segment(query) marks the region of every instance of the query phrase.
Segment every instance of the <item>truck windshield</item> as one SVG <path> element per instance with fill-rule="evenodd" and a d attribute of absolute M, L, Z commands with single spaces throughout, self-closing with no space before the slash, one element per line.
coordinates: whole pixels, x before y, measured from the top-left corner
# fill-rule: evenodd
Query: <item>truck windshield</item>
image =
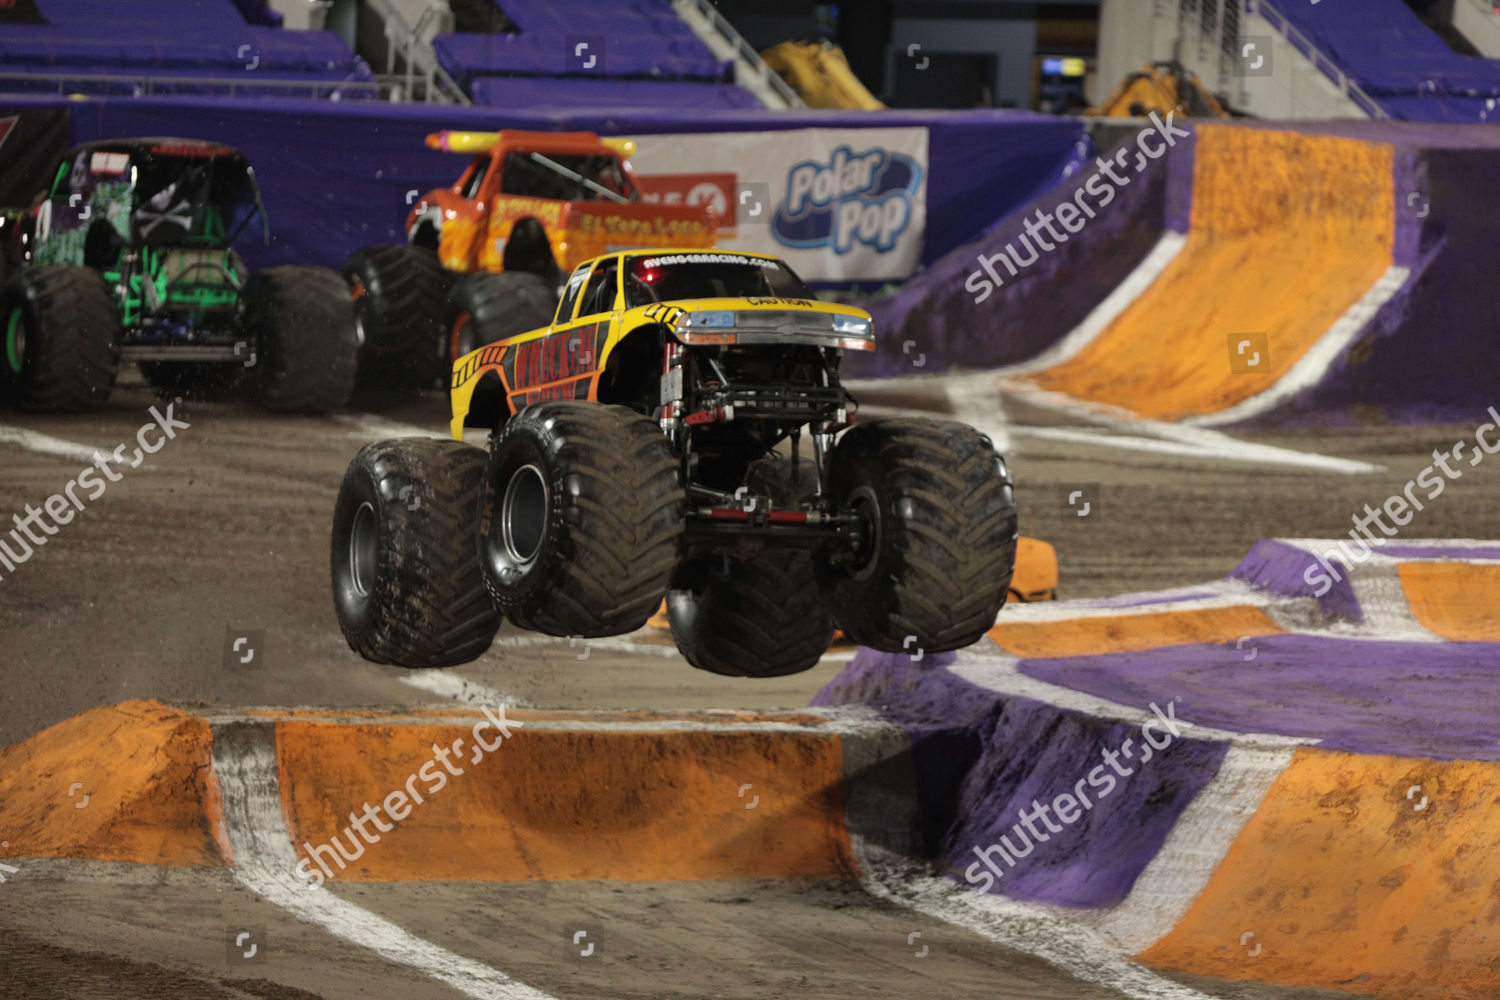
<path fill-rule="evenodd" d="M 625 202 L 635 200 L 635 190 L 615 157 L 603 155 L 560 155 L 533 153 L 509 153 L 504 160 L 501 179 L 501 194 L 571 201 L 590 201 L 605 200 Z"/>
<path fill-rule="evenodd" d="M 782 262 L 772 259 L 726 254 L 687 254 L 636 257 L 631 262 L 626 289 L 627 308 L 653 303 L 702 298 L 769 298 L 809 300 L 815 297 L 803 281 Z"/>
<path fill-rule="evenodd" d="M 201 242 L 217 245 L 230 241 L 258 210 L 258 199 L 248 163 L 240 156 L 182 156 L 154 153 L 137 155 L 131 162 L 136 175 L 134 222 L 141 238 L 150 245 L 164 245 Z"/>

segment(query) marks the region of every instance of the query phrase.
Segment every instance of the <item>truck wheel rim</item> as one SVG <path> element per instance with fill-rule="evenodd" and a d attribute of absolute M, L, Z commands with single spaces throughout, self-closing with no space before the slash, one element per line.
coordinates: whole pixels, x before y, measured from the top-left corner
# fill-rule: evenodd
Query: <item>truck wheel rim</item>
<path fill-rule="evenodd" d="M 862 561 L 851 567 L 850 574 L 854 579 L 862 581 L 869 578 L 875 571 L 880 556 L 882 540 L 882 522 L 879 498 L 868 486 L 861 486 L 850 493 L 849 504 L 851 511 L 859 520 L 864 529 L 866 547 Z"/>
<path fill-rule="evenodd" d="M 11 372 L 17 374 L 21 371 L 25 348 L 25 331 L 20 310 L 12 310 L 7 322 L 5 341 L 5 347 L 6 359 Z"/>
<path fill-rule="evenodd" d="M 547 484 L 538 466 L 528 464 L 516 470 L 506 487 L 501 512 L 501 534 L 506 553 L 518 569 L 529 567 L 536 559 L 546 532 L 548 497 Z"/>
<path fill-rule="evenodd" d="M 364 501 L 356 511 L 351 527 L 348 558 L 350 582 L 356 593 L 362 597 L 368 596 L 374 584 L 378 565 L 379 546 L 377 516 L 372 504 Z"/>

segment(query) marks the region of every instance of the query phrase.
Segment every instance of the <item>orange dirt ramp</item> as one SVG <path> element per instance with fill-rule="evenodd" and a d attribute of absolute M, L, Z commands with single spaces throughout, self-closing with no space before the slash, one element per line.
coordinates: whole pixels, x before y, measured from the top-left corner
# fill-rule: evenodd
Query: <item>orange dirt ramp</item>
<path fill-rule="evenodd" d="M 1202 124 L 1197 129 L 1190 228 L 1182 250 L 1159 276 L 1106 330 L 1071 359 L 1029 377 L 1042 387 L 1162 420 L 1219 412 L 1271 388 L 1392 265 L 1394 218 L 1393 150 L 1389 146 L 1345 138 L 1274 131 L 1266 128 Z"/>
<path fill-rule="evenodd" d="M 848 876 L 854 866 L 842 808 L 843 749 L 839 733 L 787 722 L 748 720 L 726 714 L 718 724 L 604 720 L 576 722 L 509 710 L 504 717 L 522 722 L 493 752 L 481 753 L 478 740 L 495 743 L 499 732 L 476 712 L 468 719 L 371 720 L 355 723 L 286 718 L 275 723 L 279 779 L 286 818 L 299 856 L 339 879 L 361 881 L 452 880 L 503 881 L 587 879 L 648 880 Z M 392 829 L 366 824 L 376 843 L 360 842 L 349 828 L 368 803 Z M 447 750 L 447 764 L 433 764 L 440 749 Z"/>
<path fill-rule="evenodd" d="M 1500 799 L 1500 767 L 1493 763 L 1361 756 L 1302 747 L 1281 775 L 1178 926 L 1140 956 L 1150 966 L 1210 975 L 1355 992 L 1405 1000 L 1434 997 L 1450 1000 L 1491 1000 L 1500 994 L 1500 912 L 1494 902 L 1500 883 L 1500 852 L 1495 851 L 1494 803 Z"/>
<path fill-rule="evenodd" d="M 1398 568 L 1401 585 L 1414 615 L 1423 626 L 1446 639 L 1454 641 L 1500 641 L 1500 563 L 1414 561 L 1401 563 Z"/>
<path fill-rule="evenodd" d="M 54 725 L 17 745 L 0 750 L 0 840 L 8 841 L 6 856 L 84 858 L 175 866 L 224 865 L 230 854 L 222 828 L 218 788 L 212 773 L 210 727 L 206 721 L 155 701 L 140 700 L 94 709 Z"/>

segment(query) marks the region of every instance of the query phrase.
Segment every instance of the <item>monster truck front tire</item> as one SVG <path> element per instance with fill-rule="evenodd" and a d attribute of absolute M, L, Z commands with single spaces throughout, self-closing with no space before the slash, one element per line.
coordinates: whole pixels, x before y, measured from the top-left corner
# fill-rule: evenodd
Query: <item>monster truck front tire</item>
<path fill-rule="evenodd" d="M 480 347 L 546 326 L 552 321 L 557 305 L 556 293 L 537 275 L 520 271 L 506 271 L 499 273 L 477 273 L 464 276 L 451 289 L 444 313 L 447 336 L 447 356 L 449 363 Z"/>
<path fill-rule="evenodd" d="M 771 551 L 738 560 L 712 555 L 696 560 L 681 570 L 666 600 L 671 633 L 681 654 L 696 668 L 722 675 L 744 677 L 775 677 L 802 672 L 816 665 L 833 640 L 834 624 L 822 601 L 807 553 L 797 551 Z"/>
<path fill-rule="evenodd" d="M 24 411 L 72 412 L 106 401 L 118 372 L 122 333 L 118 310 L 108 286 L 97 272 L 78 266 L 42 265 L 24 267 L 13 276 L 0 295 L 0 379 L 6 396 Z"/>
<path fill-rule="evenodd" d="M 471 661 L 488 650 L 501 621 L 484 586 L 477 551 L 479 499 L 486 461 L 485 451 L 454 441 L 409 438 L 378 442 L 362 449 L 348 467 L 335 506 L 331 551 L 332 592 L 340 625 L 351 648 L 368 660 L 408 667 L 442 667 Z"/>
<path fill-rule="evenodd" d="M 583 402 L 552 402 L 526 407 L 491 438 L 481 523 L 480 557 L 490 594 L 506 616 L 522 627 L 552 635 L 592 637 L 621 634 L 642 627 L 666 595 L 684 531 L 685 499 L 676 458 L 657 424 L 625 407 Z"/>
<path fill-rule="evenodd" d="M 350 288 L 361 333 L 360 383 L 371 386 L 402 389 L 426 389 L 448 372 L 439 364 L 444 336 L 443 309 L 454 276 L 443 268 L 434 249 L 407 245 L 378 245 L 355 250 L 346 260 L 342 272 Z"/>
<path fill-rule="evenodd" d="M 962 648 L 987 633 L 1005 601 L 1015 562 L 1017 513 L 1013 488 L 1003 461 L 987 438 L 966 424 L 922 419 L 891 419 L 859 424 L 847 432 L 835 446 L 830 464 L 830 491 L 838 509 L 854 513 L 863 522 L 867 544 L 851 561 L 823 553 L 814 561 L 823 596 L 837 622 L 852 641 L 885 652 L 935 652 Z"/>
<path fill-rule="evenodd" d="M 358 345 L 353 305 L 349 289 L 338 272 L 318 267 L 273 267 L 255 273 L 247 287 L 247 327 L 254 336 L 258 355 L 250 376 L 261 406 L 273 412 L 302 413 L 325 413 L 345 406 L 355 386 Z"/>

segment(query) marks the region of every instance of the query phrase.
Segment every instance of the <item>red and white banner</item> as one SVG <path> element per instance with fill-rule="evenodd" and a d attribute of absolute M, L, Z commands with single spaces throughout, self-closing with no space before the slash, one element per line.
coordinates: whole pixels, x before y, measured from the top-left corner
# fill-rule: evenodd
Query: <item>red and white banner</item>
<path fill-rule="evenodd" d="M 773 253 L 786 259 L 806 280 L 822 282 L 892 280 L 908 278 L 919 265 L 924 230 L 928 141 L 926 128 L 904 127 L 646 135 L 634 136 L 638 151 L 631 162 L 645 201 L 672 204 L 712 204 L 721 216 L 719 247 Z"/>

